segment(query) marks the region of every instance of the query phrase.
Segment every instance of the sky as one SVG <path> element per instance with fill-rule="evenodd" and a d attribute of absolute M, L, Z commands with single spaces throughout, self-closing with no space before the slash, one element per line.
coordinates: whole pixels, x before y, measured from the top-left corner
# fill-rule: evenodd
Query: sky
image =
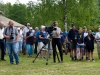
<path fill-rule="evenodd" d="M 1 0 L 5 3 L 10 2 L 12 4 L 13 4 L 18 0 Z M 25 4 L 29 2 L 27 1 L 32 1 L 37 2 L 37 0 L 19 0 L 20 2 Z"/>

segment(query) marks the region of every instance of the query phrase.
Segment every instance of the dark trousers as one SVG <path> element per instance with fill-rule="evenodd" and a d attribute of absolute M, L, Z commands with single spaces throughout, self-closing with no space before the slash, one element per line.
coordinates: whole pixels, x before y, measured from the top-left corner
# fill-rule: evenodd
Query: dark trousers
<path fill-rule="evenodd" d="M 4 46 L 5 48 L 4 44 L 4 40 L 1 40 L 0 38 L 0 42 L 1 54 L 1 60 L 4 60 Z"/>
<path fill-rule="evenodd" d="M 60 58 L 62 62 L 63 60 L 63 53 L 62 49 L 61 42 L 60 38 L 53 38 L 52 41 L 53 53 L 53 59 L 55 63 L 56 61 L 56 55 L 57 53 L 56 48 L 56 44 L 57 46 L 60 54 Z"/>
<path fill-rule="evenodd" d="M 35 48 L 34 53 L 37 54 L 37 50 L 38 42 L 37 40 L 35 43 Z"/>

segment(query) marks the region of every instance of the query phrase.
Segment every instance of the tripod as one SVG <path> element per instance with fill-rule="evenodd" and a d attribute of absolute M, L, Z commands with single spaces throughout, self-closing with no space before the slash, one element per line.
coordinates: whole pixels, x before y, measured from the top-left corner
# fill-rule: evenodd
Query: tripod
<path fill-rule="evenodd" d="M 49 56 L 50 52 L 50 40 L 47 40 L 49 41 L 45 44 L 43 46 L 38 53 L 33 61 L 33 64 L 41 52 L 43 48 L 45 48 L 48 43 L 48 51 L 46 61 L 46 65 L 48 65 Z M 58 62 L 60 62 L 59 57 L 57 51 L 56 51 Z"/>

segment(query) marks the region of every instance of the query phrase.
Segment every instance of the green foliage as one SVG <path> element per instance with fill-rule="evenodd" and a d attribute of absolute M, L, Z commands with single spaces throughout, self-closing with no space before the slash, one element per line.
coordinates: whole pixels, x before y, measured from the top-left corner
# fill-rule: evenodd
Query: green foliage
<path fill-rule="evenodd" d="M 53 21 L 57 21 L 59 22 L 59 26 L 63 29 L 64 29 L 64 11 L 63 0 L 37 0 L 41 2 L 36 4 L 33 1 L 29 1 L 25 6 L 25 4 L 21 4 L 19 1 L 17 2 L 13 5 L 11 5 L 11 3 L 4 4 L 3 2 L 0 2 L 0 10 L 3 11 L 5 16 L 14 20 L 20 23 L 25 25 L 28 21 L 29 22 L 35 27 L 35 26 L 46 25 L 50 25 L 48 26 L 52 25 Z M 69 29 L 72 23 L 75 23 L 77 27 L 83 27 L 84 25 L 88 27 L 89 26 L 96 26 L 94 25 L 98 26 L 100 23 L 100 0 L 65 0 L 66 4 L 66 8 L 65 11 L 66 9 L 67 24 L 67 26 L 68 24 L 67 29 Z"/>

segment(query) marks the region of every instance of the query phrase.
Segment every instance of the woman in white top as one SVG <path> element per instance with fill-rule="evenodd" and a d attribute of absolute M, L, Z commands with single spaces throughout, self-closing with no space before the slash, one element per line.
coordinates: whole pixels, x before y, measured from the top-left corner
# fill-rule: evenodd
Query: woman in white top
<path fill-rule="evenodd" d="M 18 40 L 17 44 L 18 52 L 22 52 L 22 48 L 23 38 L 22 33 L 20 28 L 17 28 L 18 32 Z"/>
<path fill-rule="evenodd" d="M 57 45 L 60 55 L 61 62 L 63 62 L 63 53 L 61 43 L 61 35 L 60 37 L 61 30 L 58 26 L 58 22 L 56 20 L 54 23 L 54 30 L 52 32 L 52 41 L 53 53 L 53 61 L 55 64 L 56 60 L 56 56 L 57 52 L 56 49 L 56 45 Z"/>

